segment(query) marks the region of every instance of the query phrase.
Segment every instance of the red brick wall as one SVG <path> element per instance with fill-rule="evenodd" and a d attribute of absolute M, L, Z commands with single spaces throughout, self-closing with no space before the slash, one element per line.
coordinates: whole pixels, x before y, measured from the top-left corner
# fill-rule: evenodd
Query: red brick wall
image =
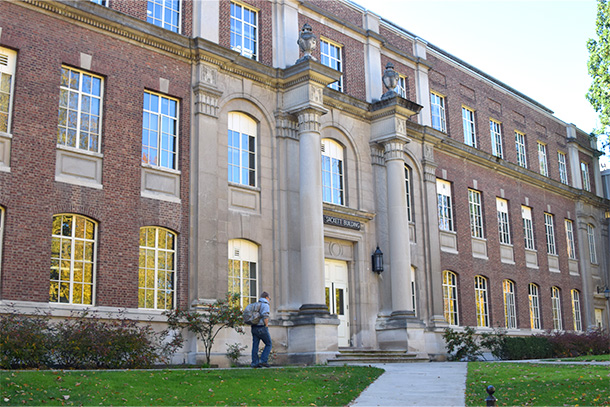
<path fill-rule="evenodd" d="M 4 1 L 0 5 L 1 44 L 18 50 L 12 126 L 11 173 L 0 173 L 0 204 L 6 208 L 6 218 L 1 289 L 2 299 L 48 302 L 52 218 L 54 214 L 69 212 L 88 216 L 98 222 L 96 299 L 99 306 L 138 307 L 138 289 L 139 229 L 143 226 L 164 226 L 179 234 L 178 259 L 178 299 L 183 304 L 187 304 L 189 146 L 190 64 L 58 19 Z M 103 189 L 99 190 L 54 181 L 55 173 L 60 71 L 62 64 L 79 67 L 81 52 L 92 56 L 91 72 L 104 77 L 104 92 L 101 149 L 103 156 Z M 159 77 L 170 80 L 169 95 L 180 99 L 179 160 L 178 168 L 181 172 L 181 204 L 141 198 L 141 138 L 143 93 L 145 89 L 159 91 Z"/>
<path fill-rule="evenodd" d="M 395 32 L 389 29 L 384 26 L 380 26 L 379 32 L 381 36 L 385 38 L 388 42 L 390 44 L 402 51 L 407 55 L 413 55 L 413 42 L 399 35 Z"/>
<path fill-rule="evenodd" d="M 258 10 L 258 42 L 259 62 L 271 66 L 273 62 L 273 56 L 272 41 L 273 37 L 272 22 L 272 3 L 266 0 L 253 0 L 243 3 Z M 231 1 L 227 0 L 220 0 L 219 44 L 230 49 L 230 19 L 231 13 L 230 9 Z"/>
<path fill-rule="evenodd" d="M 563 323 L 570 330 L 573 325 L 569 290 L 575 288 L 581 290 L 581 277 L 569 275 L 564 219 L 569 218 L 575 221 L 576 210 L 573 202 L 559 195 L 500 174 L 492 170 L 478 166 L 474 163 L 439 152 L 434 158 L 440 164 L 437 170 L 437 177 L 442 177 L 442 170 L 447 170 L 447 180 L 452 182 L 453 207 L 459 255 L 442 252 L 441 262 L 442 269 L 456 272 L 459 276 L 460 325 L 476 326 L 474 275 L 483 275 L 489 279 L 488 291 L 491 327 L 504 326 L 504 310 L 502 290 L 502 281 L 507 278 L 515 282 L 518 319 L 518 328 L 530 329 L 528 297 L 528 283 L 539 284 L 543 329 L 553 329 L 550 298 L 550 286 L 559 286 L 562 290 Z M 473 258 L 472 254 L 468 200 L 468 187 L 482 192 L 484 224 L 484 235 L 487 241 L 488 260 Z M 504 190 L 504 199 L 508 200 L 511 241 L 513 246 L 515 265 L 501 263 L 496 206 L 496 198 L 501 196 L 500 188 Z M 521 205 L 526 205 L 526 196 L 532 213 L 539 269 L 528 269 L 525 264 L 524 237 L 522 224 Z M 548 267 L 544 219 L 549 204 L 555 223 L 555 238 L 561 273 L 549 272 Z M 477 188 L 474 188 L 473 179 L 477 179 Z"/>
<path fill-rule="evenodd" d="M 308 0 L 307 2 L 319 7 L 324 10 L 331 14 L 356 26 L 362 28 L 363 26 L 363 17 L 362 13 L 347 6 L 345 4 L 335 0 Z"/>

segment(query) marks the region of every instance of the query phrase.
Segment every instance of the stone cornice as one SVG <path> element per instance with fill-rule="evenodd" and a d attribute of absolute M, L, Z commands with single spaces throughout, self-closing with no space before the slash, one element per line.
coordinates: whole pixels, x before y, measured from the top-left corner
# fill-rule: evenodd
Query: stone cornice
<path fill-rule="evenodd" d="M 361 222 L 366 223 L 371 220 L 375 218 L 375 213 L 334 205 L 326 203 L 323 203 L 323 214 Z"/>

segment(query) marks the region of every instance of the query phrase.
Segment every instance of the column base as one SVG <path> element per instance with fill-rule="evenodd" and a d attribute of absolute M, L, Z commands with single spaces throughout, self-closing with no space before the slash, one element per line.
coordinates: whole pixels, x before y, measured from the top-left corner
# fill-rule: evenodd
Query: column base
<path fill-rule="evenodd" d="M 308 365 L 325 363 L 329 359 L 334 357 L 338 351 L 338 333 L 337 329 L 339 321 L 336 315 L 331 315 L 325 305 L 321 306 L 316 304 L 304 304 L 298 314 L 292 316 L 282 324 L 287 328 L 287 350 L 283 357 L 286 358 L 286 362 L 292 364 L 306 364 Z"/>
<path fill-rule="evenodd" d="M 299 309 L 299 315 L 318 315 L 323 317 L 326 316 L 330 316 L 330 313 L 326 304 L 303 304 Z"/>
<path fill-rule="evenodd" d="M 413 311 L 395 311 L 388 317 L 382 317 L 378 318 L 376 325 L 377 342 L 380 350 L 400 350 L 409 351 L 409 340 L 408 327 L 424 330 L 420 320 L 416 319 Z"/>

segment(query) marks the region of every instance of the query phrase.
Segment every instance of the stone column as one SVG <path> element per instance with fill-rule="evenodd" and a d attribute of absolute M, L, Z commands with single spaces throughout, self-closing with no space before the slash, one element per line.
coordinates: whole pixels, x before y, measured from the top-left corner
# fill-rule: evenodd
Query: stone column
<path fill-rule="evenodd" d="M 411 277 L 411 258 L 409 228 L 407 216 L 407 210 L 405 176 L 404 147 L 408 140 L 403 136 L 396 135 L 383 143 L 387 174 L 388 212 L 389 246 L 392 304 L 392 315 L 413 315 Z"/>
<path fill-rule="evenodd" d="M 325 304 L 324 287 L 324 243 L 322 193 L 321 164 L 320 150 L 321 140 L 319 119 L 323 112 L 314 108 L 308 108 L 298 112 L 299 160 L 299 173 L 300 208 L 301 268 L 302 283 L 301 287 L 303 304 L 300 309 L 301 313 L 329 313 Z"/>
<path fill-rule="evenodd" d="M 582 287 L 582 295 L 581 302 L 583 305 L 583 310 L 584 318 L 583 325 L 585 325 L 587 330 L 595 330 L 594 300 L 592 272 L 589 260 L 590 258 L 587 227 L 587 219 L 577 219 L 577 244 L 580 249 L 578 253 L 579 257 Z M 568 296 L 568 299 L 571 303 L 571 292 L 568 290 L 563 294 Z M 582 203 L 578 204 L 582 207 Z"/>

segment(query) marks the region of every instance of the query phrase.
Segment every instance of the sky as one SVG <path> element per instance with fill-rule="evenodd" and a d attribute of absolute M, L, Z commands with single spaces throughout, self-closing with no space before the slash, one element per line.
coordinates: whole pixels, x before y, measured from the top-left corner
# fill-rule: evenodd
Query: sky
<path fill-rule="evenodd" d="M 596 0 L 353 0 L 354 2 L 472 65 L 540 103 L 554 112 L 555 116 L 567 123 L 572 123 L 589 134 L 597 125 L 597 115 L 585 97 L 591 83 L 587 70 L 588 52 L 586 45 L 588 39 L 595 38 Z"/>

